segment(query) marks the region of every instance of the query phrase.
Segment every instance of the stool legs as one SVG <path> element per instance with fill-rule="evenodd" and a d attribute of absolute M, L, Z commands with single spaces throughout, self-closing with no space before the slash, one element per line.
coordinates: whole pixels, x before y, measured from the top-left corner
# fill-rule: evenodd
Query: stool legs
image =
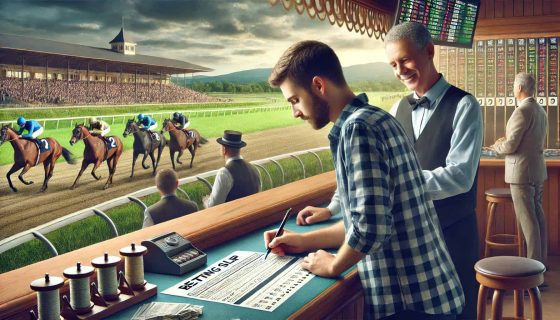
<path fill-rule="evenodd" d="M 522 319 L 524 316 L 524 290 L 514 290 L 514 309 L 516 318 L 518 318 Z"/>
<path fill-rule="evenodd" d="M 487 209 L 487 224 L 485 242 L 485 249 L 484 256 L 487 257 L 489 256 L 489 246 L 488 242 L 490 241 L 491 232 L 492 228 L 492 224 L 489 222 L 493 222 L 497 204 L 493 202 L 488 202 Z"/>
<path fill-rule="evenodd" d="M 494 289 L 494 293 L 492 302 L 491 319 L 494 320 L 502 320 L 503 314 L 503 304 L 504 290 L 498 289 Z"/>
<path fill-rule="evenodd" d="M 529 294 L 531 302 L 532 308 L 532 320 L 542 320 L 542 306 L 540 296 L 540 292 L 538 288 L 539 287 L 529 288 Z"/>
<path fill-rule="evenodd" d="M 478 296 L 477 315 L 477 320 L 485 320 L 486 314 L 486 302 L 489 289 L 486 287 L 480 284 Z"/>

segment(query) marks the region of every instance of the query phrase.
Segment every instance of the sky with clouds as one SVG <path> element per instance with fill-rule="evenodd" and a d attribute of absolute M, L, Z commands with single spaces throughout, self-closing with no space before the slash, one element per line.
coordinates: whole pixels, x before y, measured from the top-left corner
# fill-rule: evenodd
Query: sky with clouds
<path fill-rule="evenodd" d="M 343 66 L 386 61 L 382 41 L 335 26 L 326 21 L 312 20 L 306 14 L 300 15 L 294 10 L 286 11 L 281 4 L 271 6 L 267 0 L 55 0 L 0 0 L 0 33 L 21 35 L 98 47 L 110 48 L 108 43 L 119 31 L 124 16 L 125 36 L 138 44 L 137 53 L 142 54 L 177 59 L 216 69 L 207 75 L 218 75 L 247 69 L 272 67 L 283 51 L 293 43 L 302 40 L 316 40 L 325 42 L 337 52 Z"/>

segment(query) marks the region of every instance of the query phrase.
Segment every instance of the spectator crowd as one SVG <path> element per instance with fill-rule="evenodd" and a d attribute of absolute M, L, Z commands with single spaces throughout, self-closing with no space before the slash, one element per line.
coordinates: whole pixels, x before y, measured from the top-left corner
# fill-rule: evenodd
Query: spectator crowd
<path fill-rule="evenodd" d="M 144 84 L 122 83 L 111 83 L 97 82 L 75 81 L 48 80 L 48 90 L 46 80 L 25 79 L 22 92 L 22 79 L 10 78 L 0 79 L 0 98 L 3 102 L 8 100 L 31 104 L 67 104 L 71 105 L 90 104 L 123 104 L 148 103 L 221 102 L 219 98 L 214 98 L 187 88 L 174 85 Z"/>

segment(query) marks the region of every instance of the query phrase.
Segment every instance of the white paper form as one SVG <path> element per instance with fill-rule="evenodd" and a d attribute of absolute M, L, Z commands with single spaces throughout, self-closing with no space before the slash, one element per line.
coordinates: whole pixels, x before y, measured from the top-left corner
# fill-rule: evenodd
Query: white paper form
<path fill-rule="evenodd" d="M 261 260 L 265 253 L 244 251 L 235 251 L 202 271 L 162 292 L 164 294 L 174 295 L 235 305 L 267 311 L 273 311 L 311 279 L 314 275 L 299 266 L 303 258 L 291 257 L 281 257 L 274 255 L 269 255 L 265 261 Z"/>

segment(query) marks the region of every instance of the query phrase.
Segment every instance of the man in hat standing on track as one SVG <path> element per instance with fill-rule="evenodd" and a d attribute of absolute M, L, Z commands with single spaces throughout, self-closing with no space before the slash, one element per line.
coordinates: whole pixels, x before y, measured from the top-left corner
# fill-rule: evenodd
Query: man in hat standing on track
<path fill-rule="evenodd" d="M 257 169 L 249 163 L 243 159 L 240 153 L 241 148 L 245 147 L 246 143 L 241 140 L 242 134 L 241 132 L 230 130 L 225 130 L 222 138 L 218 138 L 217 141 L 221 146 L 221 154 L 227 164 L 218 171 L 215 179 L 211 194 L 203 201 L 206 208 L 214 206 L 256 193 L 260 190 L 260 176 Z"/>

